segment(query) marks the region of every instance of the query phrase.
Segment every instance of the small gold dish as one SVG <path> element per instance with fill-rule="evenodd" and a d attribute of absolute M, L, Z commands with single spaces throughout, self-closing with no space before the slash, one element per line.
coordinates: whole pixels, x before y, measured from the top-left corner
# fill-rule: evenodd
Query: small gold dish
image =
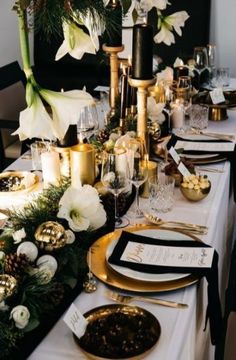
<path fill-rule="evenodd" d="M 199 201 L 203 199 L 209 194 L 211 188 L 211 184 L 209 181 L 209 187 L 202 189 L 202 188 L 195 190 L 197 189 L 191 189 L 183 187 L 181 182 L 180 188 L 181 192 L 184 196 L 187 199 L 191 201 L 195 202 Z"/>

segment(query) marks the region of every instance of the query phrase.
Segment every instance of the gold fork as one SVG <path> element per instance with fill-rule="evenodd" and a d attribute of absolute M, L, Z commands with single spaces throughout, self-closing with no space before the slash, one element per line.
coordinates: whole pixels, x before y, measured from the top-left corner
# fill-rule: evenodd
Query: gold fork
<path fill-rule="evenodd" d="M 129 296 L 120 294 L 113 291 L 107 291 L 106 294 L 107 297 L 117 302 L 123 303 L 124 304 L 128 304 L 133 301 L 139 301 L 152 303 L 164 306 L 175 308 L 187 308 L 188 306 L 187 304 L 175 302 L 173 301 L 158 299 L 149 297 L 137 296 Z"/>

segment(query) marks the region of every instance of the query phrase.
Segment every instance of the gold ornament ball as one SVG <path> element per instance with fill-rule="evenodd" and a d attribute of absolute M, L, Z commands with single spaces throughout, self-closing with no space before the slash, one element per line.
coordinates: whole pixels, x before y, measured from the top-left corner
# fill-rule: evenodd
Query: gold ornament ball
<path fill-rule="evenodd" d="M 53 221 L 49 221 L 42 223 L 36 230 L 35 234 L 35 238 L 40 248 L 40 249 L 44 249 L 47 251 L 52 251 L 58 249 L 59 249 L 65 246 L 67 242 L 67 235 L 65 229 L 62 225 L 57 222 Z"/>
<path fill-rule="evenodd" d="M 4 275 L 0 275 L 0 302 L 1 302 L 13 294 L 16 288 L 17 284 L 17 280 L 12 276 L 7 274 L 2 274 Z"/>

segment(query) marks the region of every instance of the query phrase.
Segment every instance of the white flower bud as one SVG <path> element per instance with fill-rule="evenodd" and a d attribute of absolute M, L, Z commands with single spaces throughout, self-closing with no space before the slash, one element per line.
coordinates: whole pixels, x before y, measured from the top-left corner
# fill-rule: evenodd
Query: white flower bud
<path fill-rule="evenodd" d="M 30 315 L 28 308 L 22 305 L 17 305 L 19 306 L 14 307 L 11 312 L 10 315 L 10 319 L 13 319 L 17 328 L 22 329 L 26 327 L 29 321 Z"/>

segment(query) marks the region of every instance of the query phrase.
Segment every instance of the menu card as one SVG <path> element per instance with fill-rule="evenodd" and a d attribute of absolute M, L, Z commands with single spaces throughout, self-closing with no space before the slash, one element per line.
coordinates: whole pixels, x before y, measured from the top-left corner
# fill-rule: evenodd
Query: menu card
<path fill-rule="evenodd" d="M 126 246 L 120 259 L 124 261 L 145 264 L 162 266 L 185 267 L 206 268 L 210 268 L 212 265 L 214 250 L 213 248 L 198 248 L 170 246 L 165 246 L 146 244 L 142 244 L 135 242 L 129 241 Z"/>
<path fill-rule="evenodd" d="M 234 150 L 235 144 L 231 142 L 201 142 L 193 141 L 195 142 L 177 140 L 177 141 L 174 147 L 176 150 L 180 149 L 184 149 L 184 151 L 197 151 L 208 152 L 206 151 L 215 152 L 233 152 Z"/>

